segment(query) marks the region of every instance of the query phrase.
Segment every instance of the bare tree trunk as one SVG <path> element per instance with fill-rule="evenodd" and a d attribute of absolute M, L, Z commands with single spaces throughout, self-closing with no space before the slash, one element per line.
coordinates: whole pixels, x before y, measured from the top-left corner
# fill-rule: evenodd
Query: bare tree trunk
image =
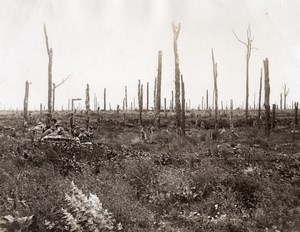
<path fill-rule="evenodd" d="M 206 90 L 206 110 L 210 109 L 209 108 L 208 97 L 208 90 Z"/>
<path fill-rule="evenodd" d="M 280 93 L 280 110 L 282 110 L 282 93 Z"/>
<path fill-rule="evenodd" d="M 50 119 L 52 116 L 52 66 L 53 52 L 52 48 L 49 47 L 48 38 L 47 33 L 46 26 L 44 23 L 44 32 L 46 43 L 47 52 L 49 61 L 48 64 L 48 110 L 50 115 Z"/>
<path fill-rule="evenodd" d="M 43 108 L 42 107 L 42 103 L 40 103 L 40 115 L 42 115 Z"/>
<path fill-rule="evenodd" d="M 172 94 L 171 99 L 171 111 L 174 112 L 174 91 L 171 91 L 171 96 Z"/>
<path fill-rule="evenodd" d="M 68 111 L 70 111 L 70 99 L 68 99 Z"/>
<path fill-rule="evenodd" d="M 217 69 L 217 63 L 215 63 L 214 59 L 214 55 L 213 50 L 212 48 L 212 55 L 213 71 L 214 87 L 214 94 L 215 98 L 214 96 L 215 104 L 215 122 L 217 126 L 218 120 L 218 96 L 217 79 L 218 74 Z"/>
<path fill-rule="evenodd" d="M 296 102 L 295 104 L 294 111 L 295 109 L 295 114 L 294 116 L 295 120 L 294 118 L 295 122 L 295 125 L 298 125 L 298 102 Z"/>
<path fill-rule="evenodd" d="M 104 97 L 103 95 L 104 99 L 103 98 L 104 101 L 104 111 L 106 111 L 106 88 L 104 88 Z"/>
<path fill-rule="evenodd" d="M 271 125 L 270 118 L 270 102 L 269 104 L 270 92 L 269 75 L 269 65 L 267 57 L 263 62 L 264 64 L 265 83 L 265 104 L 264 102 L 265 110 L 265 133 L 269 138 L 270 134 Z"/>
<path fill-rule="evenodd" d="M 143 107 L 143 85 L 140 84 L 140 79 L 139 81 L 139 86 L 138 84 L 139 89 L 138 93 L 139 105 L 139 117 L 140 125 L 143 125 L 142 115 Z"/>
<path fill-rule="evenodd" d="M 247 47 L 246 62 L 246 100 L 245 111 L 246 121 L 248 121 L 249 115 L 249 64 L 250 56 L 249 52 L 251 52 Z"/>
<path fill-rule="evenodd" d="M 29 91 L 29 84 L 30 84 L 27 80 L 25 83 L 25 90 L 24 105 L 24 111 L 23 115 L 24 121 L 27 121 L 28 119 L 28 107 Z"/>
<path fill-rule="evenodd" d="M 175 63 L 175 101 L 176 119 L 176 127 L 178 132 L 181 125 L 181 115 L 180 96 L 180 74 L 179 59 L 177 46 L 177 42 L 178 38 L 181 28 L 181 24 L 179 22 L 178 26 L 175 26 L 174 22 L 172 23 L 173 33 L 173 44 Z"/>
<path fill-rule="evenodd" d="M 89 88 L 89 84 L 87 84 L 86 91 L 86 98 L 85 102 L 86 112 L 86 130 L 88 130 L 89 126 L 89 117 L 90 105 L 90 101 Z"/>
<path fill-rule="evenodd" d="M 283 87 L 284 94 L 283 92 L 284 96 L 284 109 L 287 109 L 286 100 L 289 93 L 289 89 L 287 89 L 287 87 L 286 82 Z"/>
<path fill-rule="evenodd" d="M 202 95 L 202 103 L 201 108 L 203 111 L 204 107 L 204 97 Z"/>
<path fill-rule="evenodd" d="M 184 137 L 185 135 L 185 88 L 183 80 L 183 76 L 181 74 L 181 82 L 182 98 L 182 112 L 181 110 L 182 116 L 181 115 L 182 120 L 181 129 Z"/>
<path fill-rule="evenodd" d="M 146 101 L 146 110 L 149 111 L 149 82 L 147 82 L 147 88 L 146 93 L 147 91 L 146 95 L 147 93 L 146 99 L 147 103 Z"/>
<path fill-rule="evenodd" d="M 154 89 L 154 93 L 153 104 L 153 108 L 155 114 L 156 103 L 156 99 L 157 89 L 157 78 L 155 78 Z"/>
<path fill-rule="evenodd" d="M 159 51 L 158 54 L 158 67 L 157 84 L 156 102 L 154 123 L 155 122 L 157 122 L 157 125 L 160 126 L 160 120 L 161 102 L 161 85 L 162 67 L 162 51 Z"/>
<path fill-rule="evenodd" d="M 274 103 L 272 106 L 272 129 L 274 130 L 276 126 L 276 106 Z"/>
<path fill-rule="evenodd" d="M 52 83 L 52 112 L 56 111 L 55 110 L 55 106 L 54 108 L 55 104 L 55 90 L 56 86 L 55 83 Z"/>
<path fill-rule="evenodd" d="M 231 99 L 230 102 L 230 117 L 232 121 L 233 119 L 233 99 Z"/>
<path fill-rule="evenodd" d="M 166 102 L 166 98 L 164 98 L 164 108 L 165 118 L 167 118 L 167 109 Z"/>
<path fill-rule="evenodd" d="M 127 95 L 127 86 L 125 86 L 125 108 L 126 112 L 128 108 Z"/>
<path fill-rule="evenodd" d="M 261 119 L 261 102 L 262 86 L 262 68 L 261 70 L 260 81 L 259 94 L 258 113 L 258 119 L 257 123 L 258 125 L 258 129 L 260 129 Z"/>

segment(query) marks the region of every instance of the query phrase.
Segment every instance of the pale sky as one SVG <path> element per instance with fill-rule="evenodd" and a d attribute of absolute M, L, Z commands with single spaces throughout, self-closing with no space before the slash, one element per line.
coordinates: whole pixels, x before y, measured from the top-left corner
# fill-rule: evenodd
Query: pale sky
<path fill-rule="evenodd" d="M 26 80 L 31 81 L 29 104 L 30 109 L 39 109 L 39 104 L 47 104 L 47 71 L 48 59 L 43 31 L 43 22 L 47 25 L 50 46 L 53 48 L 53 81 L 57 83 L 72 73 L 71 79 L 57 89 L 56 100 L 56 108 L 67 107 L 68 98 L 82 98 L 81 106 L 84 105 L 86 83 L 90 83 L 91 103 L 92 107 L 95 92 L 103 108 L 103 88 L 107 87 L 107 102 L 111 102 L 113 109 L 118 104 L 122 105 L 124 94 L 124 85 L 128 86 L 128 105 L 137 94 L 138 78 L 146 87 L 146 82 L 150 82 L 150 102 L 152 106 L 154 78 L 157 74 L 157 62 L 158 50 L 163 50 L 162 98 L 166 97 L 168 103 L 174 86 L 174 63 L 172 21 L 181 22 L 182 27 L 178 40 L 178 47 L 181 71 L 185 81 L 187 101 L 191 99 L 191 105 L 197 107 L 208 88 L 211 96 L 213 87 L 211 48 L 214 49 L 215 59 L 218 64 L 218 78 L 219 100 L 229 101 L 232 97 L 238 106 L 245 101 L 245 47 L 235 39 L 233 29 L 241 40 L 245 40 L 248 24 L 250 24 L 255 38 L 253 45 L 259 49 L 252 52 L 250 63 L 250 104 L 253 103 L 254 91 L 258 102 L 258 89 L 260 73 L 264 58 L 269 58 L 271 94 L 272 103 L 279 102 L 279 95 L 285 82 L 290 88 L 289 101 L 300 101 L 300 0 L 140 0 L 0 0 L 0 108 L 22 108 L 25 88 L 24 84 Z"/>

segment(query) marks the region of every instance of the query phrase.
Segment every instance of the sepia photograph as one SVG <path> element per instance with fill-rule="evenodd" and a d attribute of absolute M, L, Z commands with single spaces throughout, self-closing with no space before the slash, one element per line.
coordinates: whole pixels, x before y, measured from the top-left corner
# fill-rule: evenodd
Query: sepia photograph
<path fill-rule="evenodd" d="M 294 0 L 0 0 L 0 232 L 102 232 L 113 231 L 136 232 L 300 232 L 300 114 L 298 108 L 300 97 L 300 1 Z"/>

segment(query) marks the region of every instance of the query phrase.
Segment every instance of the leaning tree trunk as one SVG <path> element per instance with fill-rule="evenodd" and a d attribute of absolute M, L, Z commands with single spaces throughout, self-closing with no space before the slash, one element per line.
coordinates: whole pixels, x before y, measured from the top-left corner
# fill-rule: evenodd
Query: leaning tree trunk
<path fill-rule="evenodd" d="M 265 104 L 264 102 L 265 110 L 265 132 L 266 136 L 270 137 L 270 130 L 271 126 L 270 117 L 270 92 L 269 75 L 269 65 L 267 57 L 263 62 L 264 63 L 264 67 L 265 83 Z"/>
<path fill-rule="evenodd" d="M 181 115 L 180 96 L 180 74 L 179 59 L 177 46 L 177 42 L 178 38 L 181 28 L 181 24 L 179 22 L 178 26 L 175 26 L 174 22 L 172 23 L 173 33 L 173 44 L 175 63 L 175 101 L 176 119 L 176 126 L 178 133 L 181 123 Z"/>
<path fill-rule="evenodd" d="M 214 94 L 215 98 L 214 96 L 215 103 L 214 101 L 215 105 L 215 122 L 217 126 L 218 120 L 218 96 L 217 79 L 218 74 L 217 69 L 217 63 L 215 63 L 214 59 L 214 55 L 213 50 L 212 48 L 212 56 L 213 70 L 214 86 Z"/>
<path fill-rule="evenodd" d="M 53 52 L 52 48 L 49 47 L 48 38 L 47 33 L 46 26 L 44 23 L 44 32 L 46 43 L 47 52 L 49 61 L 48 64 L 48 110 L 50 115 L 50 119 L 52 116 L 51 116 L 52 114 L 52 66 Z"/>
<path fill-rule="evenodd" d="M 25 83 L 25 90 L 24 105 L 24 116 L 23 114 L 24 121 L 27 121 L 28 119 L 28 107 L 29 91 L 29 84 L 30 84 L 27 80 Z"/>
<path fill-rule="evenodd" d="M 160 126 L 160 120 L 161 102 L 161 85 L 162 67 L 162 51 L 159 51 L 158 54 L 158 65 L 157 86 L 156 101 L 155 114 L 154 122 L 157 122 L 157 125 Z"/>
<path fill-rule="evenodd" d="M 182 115 L 181 118 L 182 116 L 182 121 L 181 128 L 183 136 L 185 136 L 185 88 L 183 80 L 183 76 L 181 74 L 181 81 L 182 97 L 182 112 L 181 110 Z"/>

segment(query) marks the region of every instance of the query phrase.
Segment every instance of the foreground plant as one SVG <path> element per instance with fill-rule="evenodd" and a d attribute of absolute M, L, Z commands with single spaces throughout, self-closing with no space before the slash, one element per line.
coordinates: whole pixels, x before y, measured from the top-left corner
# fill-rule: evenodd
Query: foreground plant
<path fill-rule="evenodd" d="M 116 230 L 121 230 L 122 228 L 121 223 L 117 224 L 111 213 L 108 212 L 108 210 L 103 208 L 102 204 L 99 199 L 96 195 L 90 193 L 88 197 L 72 182 L 71 185 L 70 195 L 68 194 L 65 195 L 65 199 L 67 203 L 67 207 L 60 209 L 63 216 L 61 220 L 56 223 L 52 223 L 48 221 L 45 222 L 46 228 L 50 230 L 57 231 L 57 229 L 64 231 L 87 231 L 94 232 Z"/>
<path fill-rule="evenodd" d="M 23 217 L 16 217 L 9 215 L 7 215 L 0 219 L 0 231 L 5 232 L 19 232 L 17 231 L 23 232 L 30 231 L 29 228 L 30 226 L 33 222 L 33 215 L 28 217 L 27 216 Z"/>

